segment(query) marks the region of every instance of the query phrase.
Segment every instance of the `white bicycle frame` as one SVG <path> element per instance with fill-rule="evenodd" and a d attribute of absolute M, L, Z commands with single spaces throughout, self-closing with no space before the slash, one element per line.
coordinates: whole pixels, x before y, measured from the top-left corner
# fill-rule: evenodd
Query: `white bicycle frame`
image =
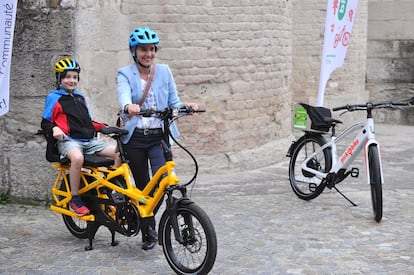
<path fill-rule="evenodd" d="M 374 118 L 367 118 L 365 122 L 354 124 L 349 127 L 337 136 L 331 136 L 330 141 L 322 146 L 304 160 L 301 165 L 302 169 L 315 175 L 317 178 L 322 179 L 326 178 L 329 173 L 338 173 L 339 170 L 344 169 L 346 170 L 355 159 L 360 152 L 364 149 L 364 153 L 366 168 L 367 179 L 368 185 L 370 182 L 370 174 L 369 172 L 371 168 L 369 165 L 368 152 L 370 146 L 375 146 L 378 148 L 381 177 L 381 183 L 383 183 L 383 176 L 381 159 L 380 146 L 375 137 Z M 328 147 L 331 147 L 332 167 L 328 173 L 318 171 L 307 166 L 308 161 L 309 161 L 317 155 L 322 153 L 323 150 Z M 337 143 L 357 128 L 361 128 L 361 129 L 355 138 L 344 152 L 339 159 L 337 155 Z"/>

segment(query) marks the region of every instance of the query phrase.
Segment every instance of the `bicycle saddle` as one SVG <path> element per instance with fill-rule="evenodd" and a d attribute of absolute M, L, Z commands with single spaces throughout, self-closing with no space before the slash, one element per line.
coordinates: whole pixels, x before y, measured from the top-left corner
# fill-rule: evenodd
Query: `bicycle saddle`
<path fill-rule="evenodd" d="M 340 120 L 332 118 L 331 111 L 330 109 L 323 107 L 318 107 L 309 105 L 304 103 L 300 103 L 306 110 L 311 121 L 311 129 L 327 132 L 331 126 L 337 123 L 339 124 L 344 123 Z"/>

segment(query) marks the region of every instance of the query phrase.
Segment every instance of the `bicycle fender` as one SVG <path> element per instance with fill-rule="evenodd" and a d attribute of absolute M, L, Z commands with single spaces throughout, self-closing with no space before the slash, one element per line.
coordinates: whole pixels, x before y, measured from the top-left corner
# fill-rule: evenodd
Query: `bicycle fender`
<path fill-rule="evenodd" d="M 304 139 L 308 138 L 310 136 L 321 136 L 323 138 L 321 134 L 316 133 L 308 131 L 305 131 L 305 134 L 298 139 L 297 141 L 293 141 L 288 150 L 286 157 L 291 157 L 293 152 L 296 147 L 298 143 Z"/>
<path fill-rule="evenodd" d="M 292 156 L 293 148 L 295 148 L 295 145 L 297 141 L 292 141 L 292 142 L 287 152 L 286 157 L 290 157 Z"/>
<path fill-rule="evenodd" d="M 159 227 L 158 232 L 161 232 L 161 229 L 164 228 L 165 224 L 167 221 L 168 217 L 172 216 L 172 222 L 174 225 L 174 218 L 176 223 L 177 212 L 176 212 L 178 208 L 182 205 L 189 205 L 194 203 L 193 201 L 188 198 L 184 197 L 181 198 L 173 198 L 173 202 L 171 207 L 167 207 L 163 213 L 159 223 Z M 163 245 L 164 239 L 164 238 L 163 234 L 159 234 L 158 239 L 159 245 Z M 178 231 L 174 233 L 178 234 Z"/>
<path fill-rule="evenodd" d="M 376 140 L 370 140 L 365 144 L 364 149 L 364 155 L 366 170 L 367 183 L 370 184 L 370 175 L 369 170 L 370 172 L 368 153 L 370 147 L 373 146 L 377 147 L 378 149 L 379 158 L 380 172 L 381 178 L 381 182 L 384 183 L 383 173 L 382 164 L 382 160 L 380 146 L 377 142 Z"/>

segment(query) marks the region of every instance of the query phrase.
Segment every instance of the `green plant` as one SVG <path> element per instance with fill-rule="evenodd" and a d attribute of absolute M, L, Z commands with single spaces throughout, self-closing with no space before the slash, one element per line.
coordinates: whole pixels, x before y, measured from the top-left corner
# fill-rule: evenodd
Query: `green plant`
<path fill-rule="evenodd" d="M 49 206 L 51 204 L 51 200 L 49 194 L 45 194 L 44 197 L 44 205 Z"/>
<path fill-rule="evenodd" d="M 6 204 L 10 203 L 11 199 L 10 198 L 10 189 L 9 189 L 6 191 L 1 193 L 0 196 L 0 204 Z"/>

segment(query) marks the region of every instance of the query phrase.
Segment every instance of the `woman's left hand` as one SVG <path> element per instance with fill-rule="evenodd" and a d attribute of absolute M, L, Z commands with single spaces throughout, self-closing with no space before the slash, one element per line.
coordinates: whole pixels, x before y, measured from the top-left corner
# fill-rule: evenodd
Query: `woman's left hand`
<path fill-rule="evenodd" d="M 186 105 L 185 106 L 189 107 L 196 111 L 197 109 L 198 111 L 199 107 L 197 103 L 188 102 L 184 104 Z"/>

